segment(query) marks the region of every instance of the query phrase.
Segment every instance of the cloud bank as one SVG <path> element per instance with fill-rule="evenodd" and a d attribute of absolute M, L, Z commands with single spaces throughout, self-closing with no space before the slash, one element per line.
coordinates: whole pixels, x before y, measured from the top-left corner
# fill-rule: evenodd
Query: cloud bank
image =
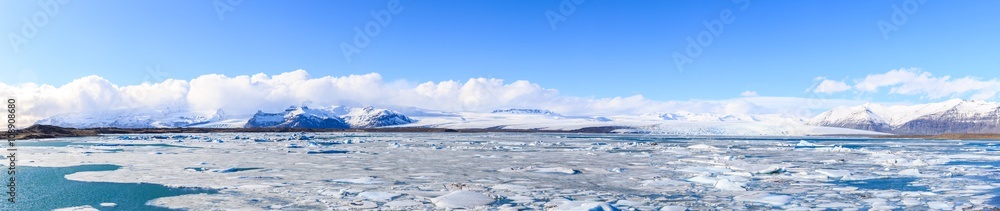
<path fill-rule="evenodd" d="M 816 79 L 822 82 L 812 91 L 815 93 L 823 93 L 830 94 L 842 92 L 847 91 L 852 88 L 844 82 L 827 79 L 821 77 Z"/>
<path fill-rule="evenodd" d="M 801 98 L 777 97 L 761 97 L 754 94 L 743 93 L 745 97 L 727 100 L 654 101 L 640 95 L 606 98 L 587 98 L 561 95 L 557 90 L 545 88 L 537 84 L 521 80 L 508 83 L 504 80 L 492 78 L 474 78 L 464 81 L 444 81 L 413 84 L 405 81 L 387 82 L 377 73 L 336 77 L 331 76 L 313 77 L 302 69 L 271 76 L 263 74 L 232 76 L 214 74 L 204 75 L 188 81 L 171 79 L 161 82 L 122 86 L 114 84 L 98 76 L 87 76 L 61 86 L 29 84 L 9 85 L 0 83 L 0 96 L 17 98 L 21 122 L 32 122 L 58 114 L 94 112 L 122 109 L 140 109 L 179 110 L 210 113 L 222 108 L 229 114 L 251 114 L 259 110 L 270 112 L 279 111 L 291 105 L 329 106 L 334 105 L 366 105 L 412 107 L 445 111 L 486 111 L 503 108 L 540 108 L 571 115 L 627 115 L 657 112 L 685 112 L 723 114 L 772 114 L 777 113 L 801 116 L 812 115 L 814 111 L 859 103 L 847 100 L 827 100 L 819 101 Z"/>
<path fill-rule="evenodd" d="M 1000 79 L 993 79 L 987 80 L 971 77 L 954 78 L 948 75 L 936 77 L 931 73 L 917 68 L 903 68 L 889 71 L 885 73 L 867 75 L 864 79 L 856 80 L 853 86 L 849 86 L 846 82 L 823 79 L 822 83 L 813 90 L 813 92 L 831 94 L 853 90 L 859 93 L 877 93 L 886 89 L 888 94 L 908 95 L 919 96 L 924 99 L 936 100 L 946 98 L 966 97 L 975 100 L 987 100 L 996 98 L 1000 92 Z"/>

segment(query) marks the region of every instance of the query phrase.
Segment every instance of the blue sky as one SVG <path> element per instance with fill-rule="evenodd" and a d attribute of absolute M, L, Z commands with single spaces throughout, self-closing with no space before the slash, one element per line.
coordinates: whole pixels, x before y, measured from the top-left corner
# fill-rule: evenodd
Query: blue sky
<path fill-rule="evenodd" d="M 574 1 L 471 1 L 449 0 L 433 1 L 401 0 L 401 9 L 370 43 L 347 62 L 340 43 L 354 43 L 355 29 L 375 20 L 369 12 L 386 10 L 388 1 L 243 1 L 237 5 L 228 5 L 227 1 L 68 1 L 50 16 L 39 3 L 59 1 L 5 1 L 0 4 L 0 30 L 6 39 L 0 43 L 0 82 L 11 84 L 27 82 L 60 85 L 88 75 L 98 75 L 118 85 L 138 84 L 148 80 L 157 82 L 167 78 L 189 80 L 205 74 L 250 75 L 257 73 L 276 74 L 302 69 L 315 76 L 379 73 L 387 81 L 404 80 L 414 83 L 450 80 L 464 81 L 474 77 L 526 80 L 571 96 L 604 98 L 640 94 L 651 100 L 731 99 L 748 90 L 766 96 L 811 97 L 817 93 L 806 91 L 820 84 L 819 77 L 851 83 L 868 75 L 884 73 L 894 69 L 915 67 L 937 76 L 972 77 L 986 81 L 1000 77 L 1000 16 L 994 15 L 1000 1 L 924 1 L 896 30 L 883 37 L 878 21 L 891 21 L 895 7 L 905 6 L 908 1 L 752 1 L 743 10 L 745 2 L 719 1 L 629 1 L 585 0 L 553 28 L 546 16 L 547 11 L 559 12 L 560 5 Z M 692 62 L 679 71 L 672 55 L 685 52 L 689 39 L 707 30 L 703 22 L 719 20 L 723 11 L 730 11 L 733 19 Z M 885 101 L 938 101 L 920 94 L 893 94 L 886 90 L 864 95 L 854 91 L 819 93 L 825 97 Z M 10 41 L 12 34 L 21 36 L 24 22 L 39 14 L 50 18 L 37 34 L 15 48 Z M 216 3 L 232 6 L 220 19 Z M 950 97 L 969 97 L 971 93 L 960 93 Z"/>

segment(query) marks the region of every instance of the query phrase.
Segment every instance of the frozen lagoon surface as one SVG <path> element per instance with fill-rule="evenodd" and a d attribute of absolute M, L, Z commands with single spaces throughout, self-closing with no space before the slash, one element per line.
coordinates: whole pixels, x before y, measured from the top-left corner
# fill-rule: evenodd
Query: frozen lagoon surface
<path fill-rule="evenodd" d="M 170 187 L 196 187 L 212 189 L 216 192 L 163 197 L 148 201 L 148 205 L 177 209 L 204 210 L 328 210 L 351 209 L 412 210 L 447 209 L 494 210 L 711 210 L 715 209 L 734 210 L 983 210 L 1000 206 L 1000 141 L 787 137 L 764 138 L 716 137 L 685 138 L 647 135 L 509 133 L 217 133 L 205 134 L 112 135 L 93 137 L 21 141 L 18 160 L 21 166 L 62 167 L 92 164 L 114 164 L 122 167 L 112 171 L 84 171 L 64 176 L 73 181 L 160 184 Z M 88 204 L 78 204 L 66 208 L 101 209 Z"/>

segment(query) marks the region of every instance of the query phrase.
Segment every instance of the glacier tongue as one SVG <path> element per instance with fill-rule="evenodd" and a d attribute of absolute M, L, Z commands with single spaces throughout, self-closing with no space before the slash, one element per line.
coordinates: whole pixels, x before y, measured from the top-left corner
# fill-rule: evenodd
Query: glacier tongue
<path fill-rule="evenodd" d="M 224 119 L 226 115 L 224 111 L 220 109 L 214 113 L 200 112 L 179 111 L 168 109 L 163 110 L 143 109 L 116 109 L 102 112 L 82 113 L 70 113 L 57 115 L 40 120 L 34 124 L 48 125 L 71 128 L 90 128 L 105 127 L 128 128 L 169 128 L 186 127 Z"/>
<path fill-rule="evenodd" d="M 644 115 L 594 116 L 569 116 L 542 109 L 499 109 L 492 112 L 457 112 L 429 111 L 412 108 L 404 108 L 405 113 L 382 108 L 337 106 L 323 107 L 292 106 L 284 110 L 275 113 L 260 111 L 252 115 L 242 114 L 230 114 L 220 109 L 213 112 L 202 112 L 139 110 L 121 110 L 99 113 L 60 115 L 43 120 L 39 124 L 78 128 L 112 127 L 125 128 L 174 128 L 187 127 L 210 128 L 298 128 L 333 129 L 399 127 L 461 129 L 491 129 L 568 131 L 666 134 L 679 135 L 724 135 L 779 136 L 836 134 L 882 134 L 865 131 L 805 125 L 801 118 L 780 115 L 698 114 L 685 112 L 669 113 L 655 113 Z"/>

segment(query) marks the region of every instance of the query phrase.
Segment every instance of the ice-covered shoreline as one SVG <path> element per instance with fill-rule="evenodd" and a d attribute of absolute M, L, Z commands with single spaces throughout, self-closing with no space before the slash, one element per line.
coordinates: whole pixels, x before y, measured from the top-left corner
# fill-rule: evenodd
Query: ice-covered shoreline
<path fill-rule="evenodd" d="M 417 209 L 467 207 L 506 209 L 542 209 L 633 208 L 641 210 L 684 208 L 695 210 L 717 207 L 781 209 L 846 208 L 869 208 L 876 210 L 899 208 L 939 209 L 985 208 L 1000 184 L 996 167 L 972 165 L 953 165 L 952 161 L 981 162 L 1000 162 L 996 141 L 951 141 L 828 139 L 814 137 L 799 139 L 682 138 L 644 135 L 489 133 L 467 134 L 440 133 L 218 133 L 206 134 L 111 135 L 57 140 L 79 142 L 118 143 L 104 146 L 22 147 L 20 165 L 53 167 L 98 163 L 121 165 L 122 169 L 105 172 L 84 172 L 68 175 L 67 179 L 84 181 L 156 183 L 174 187 L 201 187 L 219 189 L 221 194 L 178 196 L 153 200 L 152 204 L 171 208 L 204 209 L 337 209 L 350 208 Z M 907 186 L 925 187 L 912 190 L 874 189 L 844 185 L 846 181 L 862 181 L 885 178 L 914 178 Z M 166 144 L 198 148 L 132 146 L 127 144 Z"/>

